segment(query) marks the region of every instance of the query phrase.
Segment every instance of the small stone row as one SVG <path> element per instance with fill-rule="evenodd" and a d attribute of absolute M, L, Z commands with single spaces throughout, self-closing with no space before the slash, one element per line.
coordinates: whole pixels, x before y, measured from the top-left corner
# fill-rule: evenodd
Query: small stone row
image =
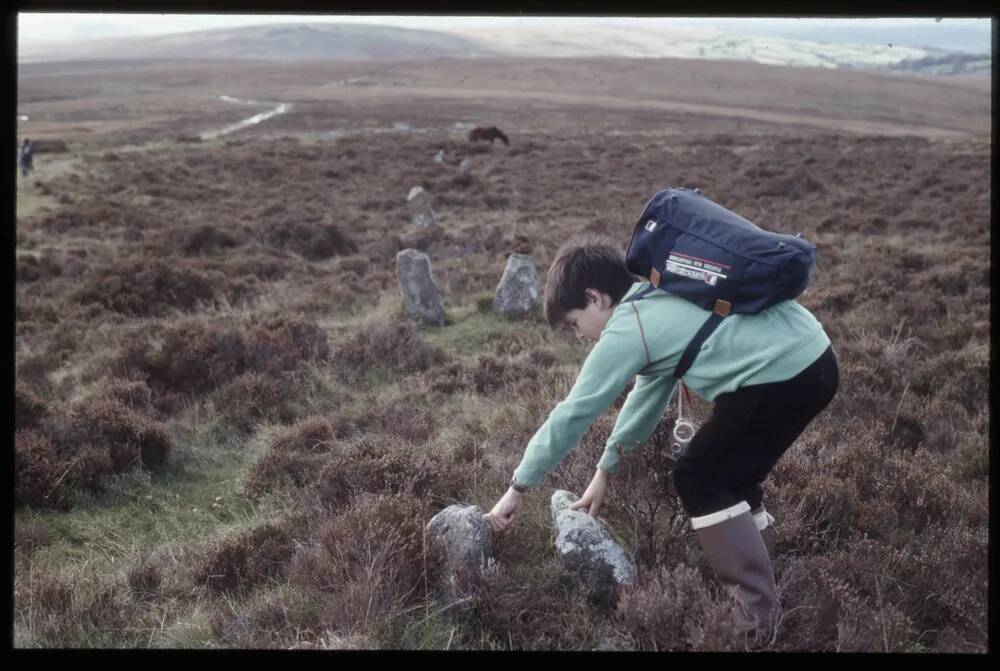
<path fill-rule="evenodd" d="M 404 249 L 396 254 L 396 270 L 398 283 L 403 297 L 405 314 L 428 325 L 443 326 L 444 314 L 440 290 L 432 274 L 430 258 L 426 254 L 414 249 Z M 509 258 L 495 293 L 493 304 L 495 310 L 506 317 L 519 318 L 529 315 L 538 304 L 538 273 L 533 260 L 527 255 L 513 254 Z"/>
<path fill-rule="evenodd" d="M 430 259 L 427 255 L 412 248 L 399 251 L 396 257 L 397 278 L 403 297 L 405 314 L 426 324 L 440 326 L 445 322 L 440 290 L 432 275 Z M 493 304 L 495 310 L 506 317 L 519 318 L 529 315 L 538 304 L 538 273 L 533 260 L 527 255 L 514 254 L 509 257 L 496 292 Z M 437 225 L 431 202 L 431 195 L 419 186 L 413 186 L 409 193 L 407 199 L 413 225 L 426 229 Z M 469 174 L 470 166 L 467 158 L 460 166 L 460 173 Z M 443 152 L 435 160 L 443 160 Z"/>
<path fill-rule="evenodd" d="M 612 599 L 620 587 L 634 584 L 637 576 L 636 567 L 623 548 L 614 541 L 606 528 L 595 518 L 586 513 L 569 509 L 571 503 L 578 498 L 569 492 L 560 489 L 553 494 L 550 507 L 555 535 L 555 556 L 562 570 L 576 574 L 594 597 L 603 600 Z M 448 604 L 468 596 L 482 577 L 496 568 L 492 555 L 492 531 L 481 510 L 475 505 L 464 506 L 455 504 L 446 508 L 432 518 L 427 527 L 427 539 L 439 544 L 444 553 L 444 566 L 438 586 L 438 594 Z"/>

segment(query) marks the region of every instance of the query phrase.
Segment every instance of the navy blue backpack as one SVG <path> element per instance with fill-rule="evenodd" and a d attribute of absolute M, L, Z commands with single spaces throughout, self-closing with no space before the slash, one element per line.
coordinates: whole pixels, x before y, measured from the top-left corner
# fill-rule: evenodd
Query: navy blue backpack
<path fill-rule="evenodd" d="M 685 299 L 712 312 L 683 353 L 674 376 L 679 379 L 686 373 L 703 344 L 725 316 L 732 314 L 756 314 L 777 303 L 798 297 L 808 285 L 815 264 L 816 247 L 800 236 L 771 233 L 703 196 L 700 191 L 686 188 L 667 188 L 655 194 L 644 209 L 636 225 L 626 253 L 628 271 L 650 280 L 652 285 L 627 300 L 638 300 L 658 289 Z"/>

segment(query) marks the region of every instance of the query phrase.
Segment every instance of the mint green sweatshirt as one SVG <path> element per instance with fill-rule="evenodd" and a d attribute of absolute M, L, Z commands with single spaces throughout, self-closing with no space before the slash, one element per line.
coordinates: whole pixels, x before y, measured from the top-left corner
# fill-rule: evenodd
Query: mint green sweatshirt
<path fill-rule="evenodd" d="M 560 463 L 600 414 L 606 410 L 634 377 L 635 383 L 620 411 L 598 466 L 615 475 L 619 469 L 619 449 L 626 456 L 637 444 L 648 440 L 663 416 L 675 385 L 673 374 L 683 352 L 710 313 L 685 300 L 658 290 L 634 303 L 623 300 L 649 284 L 644 282 L 634 284 L 616 307 L 586 359 L 568 396 L 557 405 L 530 441 L 514 476 L 518 483 L 531 488 Z M 685 385 L 704 399 L 712 401 L 719 395 L 749 385 L 789 380 L 814 362 L 831 343 L 818 320 L 805 308 L 790 299 L 755 315 L 729 315 L 706 341 L 684 378 Z"/>

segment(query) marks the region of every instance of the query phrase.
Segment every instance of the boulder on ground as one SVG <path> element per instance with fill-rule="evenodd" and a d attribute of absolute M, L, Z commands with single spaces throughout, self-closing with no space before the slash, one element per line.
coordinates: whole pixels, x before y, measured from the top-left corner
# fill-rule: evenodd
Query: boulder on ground
<path fill-rule="evenodd" d="M 411 217 L 414 224 L 421 228 L 428 228 L 435 225 L 435 216 L 432 208 L 430 195 L 422 187 L 416 186 L 410 190 L 407 198 L 407 202 L 410 209 Z"/>
<path fill-rule="evenodd" d="M 409 317 L 415 318 L 425 324 L 440 326 L 444 325 L 444 313 L 439 289 L 431 273 L 430 258 L 425 254 L 413 249 L 404 249 L 396 254 L 396 269 L 397 277 L 404 301 L 404 313 Z"/>
<path fill-rule="evenodd" d="M 455 504 L 446 508 L 432 518 L 427 527 L 428 541 L 438 542 L 444 553 L 444 562 L 437 591 L 447 602 L 453 602 L 466 596 L 492 564 L 492 531 L 481 510 L 475 505 L 464 506 Z"/>
<path fill-rule="evenodd" d="M 494 309 L 506 317 L 517 318 L 524 317 L 532 313 L 538 305 L 538 274 L 534 262 L 529 256 L 518 254 L 512 254 L 508 259 L 503 275 L 497 288 L 494 300 Z"/>
<path fill-rule="evenodd" d="M 614 541 L 606 528 L 594 517 L 584 512 L 570 510 L 570 505 L 579 498 L 567 491 L 557 490 L 551 498 L 551 510 L 555 532 L 555 547 L 557 560 L 564 570 L 577 574 L 593 595 L 601 600 L 613 601 L 619 587 L 635 584 L 637 575 L 636 566 L 621 546 Z"/>

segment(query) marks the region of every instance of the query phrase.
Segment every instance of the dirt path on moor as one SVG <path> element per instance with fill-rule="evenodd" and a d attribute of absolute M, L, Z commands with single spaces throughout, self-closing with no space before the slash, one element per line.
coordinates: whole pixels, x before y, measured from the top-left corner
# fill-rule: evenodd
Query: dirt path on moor
<path fill-rule="evenodd" d="M 958 139 L 974 137 L 973 134 L 953 129 L 910 124 L 837 118 L 765 110 L 754 108 L 700 104 L 649 99 L 638 100 L 613 97 L 550 92 L 516 91 L 500 89 L 415 86 L 376 86 L 341 88 L 329 94 L 330 99 L 344 98 L 345 91 L 350 99 L 424 98 L 481 99 L 485 98 L 525 100 L 604 107 L 608 109 L 646 111 L 652 110 L 740 118 L 771 123 L 814 127 L 826 130 L 886 136 L 920 136 L 932 139 Z"/>

